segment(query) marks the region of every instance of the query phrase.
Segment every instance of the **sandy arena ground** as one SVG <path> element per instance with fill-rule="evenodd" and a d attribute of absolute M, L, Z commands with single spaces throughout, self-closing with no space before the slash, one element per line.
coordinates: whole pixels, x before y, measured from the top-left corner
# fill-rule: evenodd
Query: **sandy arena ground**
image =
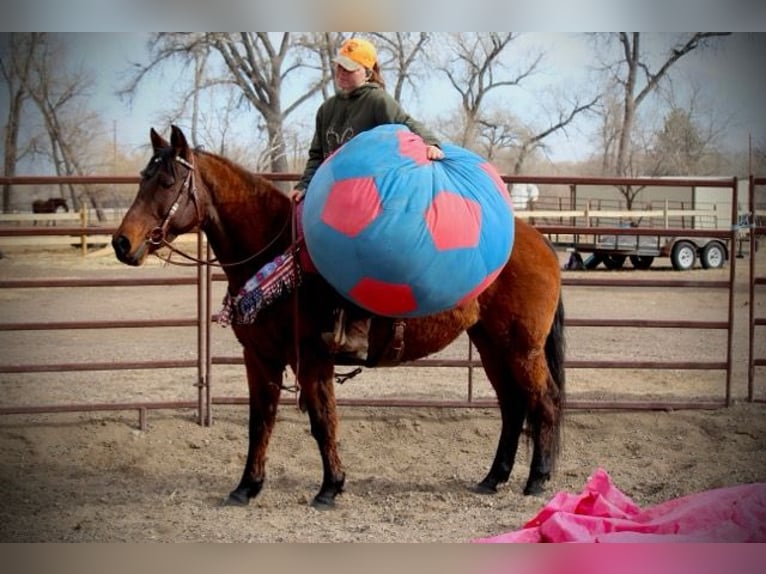
<path fill-rule="evenodd" d="M 320 513 L 308 506 L 321 481 L 321 462 L 306 419 L 287 398 L 270 445 L 265 491 L 245 509 L 220 507 L 220 502 L 240 478 L 246 447 L 246 406 L 216 406 L 212 428 L 197 426 L 192 410 L 150 411 L 147 431 L 140 431 L 135 411 L 3 416 L 0 420 L 0 542 L 294 541 L 462 542 L 519 528 L 558 490 L 579 492 L 587 477 L 599 467 L 606 469 L 617 486 L 642 506 L 711 488 L 766 480 L 766 405 L 746 403 L 747 313 L 747 259 L 739 259 L 735 300 L 733 406 L 727 409 L 624 412 L 567 410 L 562 458 L 544 497 L 521 496 L 530 452 L 522 444 L 510 482 L 494 497 L 475 495 L 468 488 L 485 475 L 493 456 L 500 423 L 496 409 L 381 408 L 341 407 L 340 451 L 347 473 L 346 489 L 334 511 Z M 0 364 L 11 364 L 192 359 L 196 353 L 196 332 L 189 328 L 52 331 L 0 331 Z M 0 323 L 194 316 L 194 287 L 0 289 Z M 64 373 L 0 374 L 0 406 L 146 400 L 195 400 L 195 373 L 188 369 Z M 726 339 L 722 332 L 672 329 L 569 328 L 567 338 L 569 359 L 726 360 Z M 565 287 L 568 318 L 604 317 L 725 320 L 727 301 L 725 292 L 706 289 L 621 289 Z M 725 373 L 714 371 L 644 371 L 569 369 L 569 398 L 574 400 L 723 398 Z M 161 266 L 155 259 L 142 269 L 122 267 L 107 250 L 83 257 L 74 248 L 42 251 L 13 248 L 0 261 L 1 280 L 49 277 L 164 277 L 188 274 L 193 270 Z M 338 397 L 465 398 L 466 369 L 401 368 L 369 370 L 338 388 Z M 215 396 L 245 396 L 243 366 L 215 366 L 213 386 Z M 650 270 L 564 272 L 566 277 L 601 276 L 679 278 L 661 262 Z M 229 329 L 214 329 L 213 354 L 238 356 L 238 348 Z M 686 272 L 684 278 L 727 279 L 727 269 Z M 475 375 L 474 397 L 492 397 L 480 370 Z M 465 359 L 467 346 L 463 338 L 442 354 Z M 759 396 L 766 396 L 766 371 L 760 370 L 755 381 Z M 766 355 L 761 336 L 756 345 L 761 357 Z M 213 298 L 215 306 L 223 292 L 220 284 Z"/>

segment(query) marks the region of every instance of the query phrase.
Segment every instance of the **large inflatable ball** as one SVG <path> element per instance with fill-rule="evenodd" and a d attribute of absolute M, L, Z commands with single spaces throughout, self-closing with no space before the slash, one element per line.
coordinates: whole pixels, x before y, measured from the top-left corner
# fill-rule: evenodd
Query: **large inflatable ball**
<path fill-rule="evenodd" d="M 509 194 L 495 169 L 483 158 L 461 147 L 444 144 L 444 160 L 427 160 L 425 142 L 405 126 L 394 124 L 381 126 L 357 135 L 323 162 L 315 174 L 306 193 L 301 219 L 308 253 L 319 273 L 346 298 L 372 313 L 392 317 L 417 317 L 451 309 L 478 295 L 494 280 L 510 257 L 514 235 L 514 223 Z"/>

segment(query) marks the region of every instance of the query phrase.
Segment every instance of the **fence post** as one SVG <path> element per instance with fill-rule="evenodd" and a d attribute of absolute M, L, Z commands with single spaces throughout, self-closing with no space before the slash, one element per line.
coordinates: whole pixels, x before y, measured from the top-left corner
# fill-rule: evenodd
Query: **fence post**
<path fill-rule="evenodd" d="M 87 207 L 84 203 L 81 207 L 80 214 L 81 227 L 83 228 L 83 233 L 81 236 L 81 247 L 83 257 L 87 256 L 87 236 L 85 232 L 88 226 L 88 211 Z"/>

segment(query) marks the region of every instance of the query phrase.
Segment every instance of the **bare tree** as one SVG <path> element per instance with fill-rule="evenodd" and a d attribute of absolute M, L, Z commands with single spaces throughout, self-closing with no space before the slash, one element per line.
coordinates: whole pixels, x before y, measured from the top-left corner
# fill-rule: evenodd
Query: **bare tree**
<path fill-rule="evenodd" d="M 462 146 L 467 147 L 474 141 L 485 100 L 490 93 L 504 87 L 518 86 L 523 80 L 533 74 L 542 58 L 542 54 L 536 55 L 531 62 L 515 73 L 504 72 L 505 67 L 501 57 L 504 51 L 517 36 L 512 33 L 454 33 L 450 35 L 449 58 L 447 62 L 440 65 L 439 69 L 443 72 L 454 89 L 459 93 L 461 109 L 465 123 L 463 127 L 462 134 L 457 143 Z"/>
<path fill-rule="evenodd" d="M 491 161 L 496 160 L 499 153 L 504 150 L 519 146 L 529 134 L 525 132 L 524 126 L 505 113 L 495 111 L 487 114 L 478 121 L 478 130 L 479 136 L 476 144 L 478 152 Z"/>
<path fill-rule="evenodd" d="M 4 175 L 10 177 L 15 175 L 18 161 L 24 156 L 25 152 L 19 149 L 19 138 L 24 105 L 29 96 L 27 89 L 27 85 L 36 44 L 43 35 L 36 33 L 13 33 L 5 36 L 6 43 L 2 47 L 0 55 L 0 71 L 8 92 L 9 105 L 4 132 Z M 11 199 L 11 186 L 6 184 L 3 188 L 2 195 L 2 209 L 4 213 L 10 211 Z"/>
<path fill-rule="evenodd" d="M 474 147 L 491 159 L 504 148 L 513 151 L 513 173 L 517 174 L 521 172 L 525 162 L 536 149 L 545 151 L 544 140 L 554 133 L 567 128 L 578 115 L 593 108 L 598 100 L 598 95 L 581 102 L 578 97 L 568 103 L 564 97 L 558 98 L 553 112 L 548 114 L 549 120 L 545 125 L 533 125 L 531 121 L 523 121 L 516 115 L 506 109 L 501 110 L 489 103 L 488 96 L 491 92 L 520 86 L 537 71 L 544 57 L 544 52 L 533 53 L 527 63 L 521 64 L 519 69 L 510 72 L 504 61 L 509 47 L 518 36 L 511 34 L 485 33 L 473 34 L 458 33 L 451 36 L 451 58 L 441 69 L 453 87 L 460 94 L 463 129 L 457 140 L 463 147 Z"/>
<path fill-rule="evenodd" d="M 663 80 L 666 80 L 673 65 L 686 55 L 696 50 L 710 46 L 717 37 L 729 35 L 729 33 L 699 32 L 680 37 L 669 49 L 658 65 L 652 65 L 642 49 L 642 37 L 640 32 L 631 33 L 621 32 L 615 36 L 620 45 L 621 56 L 618 62 L 610 67 L 615 82 L 622 88 L 622 113 L 615 167 L 616 174 L 622 176 L 629 175 L 627 167 L 631 151 L 631 135 L 635 124 L 637 111 L 648 95 L 657 90 Z"/>
<path fill-rule="evenodd" d="M 605 108 L 610 115 L 601 124 L 609 129 L 603 135 L 605 142 L 611 143 L 616 131 L 617 144 L 612 167 L 608 170 L 616 175 L 625 177 L 636 174 L 633 169 L 635 156 L 633 146 L 637 128 L 636 123 L 640 106 L 645 102 L 650 94 L 655 93 L 670 76 L 671 69 L 681 58 L 694 51 L 712 46 L 719 37 L 729 35 L 729 33 L 699 32 L 679 36 L 656 63 L 652 60 L 644 45 L 642 33 L 617 32 L 607 37 L 606 50 L 598 49 L 599 53 L 603 53 L 616 44 L 619 55 L 616 60 L 604 62 L 603 69 L 608 73 L 607 86 L 614 86 L 619 94 L 619 121 L 615 123 L 615 105 Z M 634 189 L 630 186 L 621 186 L 620 191 L 626 199 L 627 208 L 630 209 L 640 189 Z M 610 151 L 605 148 L 603 157 L 611 159 Z"/>
<path fill-rule="evenodd" d="M 705 108 L 703 90 L 699 85 L 693 85 L 689 95 L 682 98 L 676 94 L 671 84 L 667 96 L 669 112 L 665 115 L 663 125 L 652 134 L 651 145 L 648 155 L 650 163 L 647 173 L 653 175 L 713 175 L 719 168 L 719 154 L 716 147 L 730 122 L 730 118 L 721 118 L 716 110 Z"/>
<path fill-rule="evenodd" d="M 103 135 L 105 131 L 98 115 L 87 108 L 87 102 L 92 84 L 92 79 L 83 67 L 73 68 L 69 63 L 69 36 L 59 34 L 33 33 L 19 35 L 16 40 L 21 51 L 16 62 L 24 63 L 12 72 L 15 84 L 16 93 L 21 93 L 35 104 L 24 115 L 24 120 L 30 123 L 24 131 L 33 134 L 29 140 L 35 142 L 35 147 L 30 153 L 43 154 L 50 160 L 57 175 L 81 175 L 98 166 L 110 150 Z M 70 196 L 72 206 L 77 207 L 81 199 L 78 190 L 82 191 L 92 205 L 99 209 L 97 198 L 87 187 L 81 188 L 69 185 L 62 187 L 62 196 Z M 42 120 L 43 132 L 48 145 L 37 144 L 44 138 L 34 133 L 38 117 Z M 11 155 L 15 145 L 11 142 Z"/>
<path fill-rule="evenodd" d="M 396 32 L 394 33 L 373 33 L 372 36 L 377 40 L 379 61 L 382 69 L 394 73 L 395 80 L 390 91 L 394 98 L 401 103 L 405 87 L 409 86 L 417 92 L 419 88 L 416 81 L 422 72 L 421 68 L 424 64 L 424 51 L 430 40 L 432 34 L 427 32 Z"/>
<path fill-rule="evenodd" d="M 699 172 L 698 167 L 705 149 L 705 142 L 700 131 L 693 121 L 690 111 L 682 108 L 673 108 L 666 117 L 663 128 L 656 135 L 656 141 L 653 151 L 653 155 L 656 161 L 656 169 L 657 175 L 688 175 Z"/>
<path fill-rule="evenodd" d="M 57 175 L 83 175 L 93 165 L 103 159 L 101 155 L 93 153 L 97 135 L 105 133 L 99 117 L 85 106 L 93 81 L 82 65 L 76 69 L 69 69 L 65 66 L 67 47 L 64 37 L 53 34 L 43 34 L 36 43 L 30 71 L 25 86 L 39 113 L 42 117 L 49 144 L 48 152 Z M 66 185 L 73 206 L 77 206 L 80 200 L 75 185 Z M 97 198 L 84 187 L 83 192 L 92 206 L 100 209 Z"/>
<path fill-rule="evenodd" d="M 620 119 L 621 113 L 620 96 L 615 84 L 612 84 L 607 87 L 602 95 L 599 106 L 598 116 L 599 116 L 598 134 L 601 144 L 600 171 L 601 175 L 609 173 L 615 160 L 617 147 L 620 135 Z"/>
<path fill-rule="evenodd" d="M 599 100 L 599 96 L 596 96 L 584 104 L 577 101 L 573 102 L 568 110 L 559 109 L 557 118 L 547 126 L 538 131 L 529 133 L 527 137 L 523 138 L 518 148 L 517 156 L 512 173 L 517 174 L 521 173 L 522 167 L 524 162 L 531 152 L 539 148 L 543 147 L 545 138 L 558 131 L 563 130 L 581 113 L 591 110 Z"/>
<path fill-rule="evenodd" d="M 151 71 L 172 60 L 179 59 L 187 65 L 198 63 L 200 53 L 216 54 L 221 66 L 214 71 L 209 67 L 204 79 L 198 77 L 194 85 L 184 88 L 189 92 L 225 85 L 236 86 L 242 100 L 256 110 L 263 121 L 263 128 L 267 135 L 266 147 L 270 158 L 270 169 L 275 172 L 284 172 L 287 168 L 287 157 L 283 132 L 285 119 L 306 101 L 324 89 L 331 80 L 329 61 L 337 42 L 336 36 L 329 34 L 298 36 L 288 33 L 215 33 L 185 34 L 171 33 L 155 34 L 150 41 L 151 60 L 147 65 L 139 66 L 132 79 L 120 92 L 128 96 L 134 94 L 143 78 Z M 290 78 L 307 69 L 322 70 L 315 78 L 304 84 L 303 91 L 289 103 L 283 103 L 283 85 Z"/>

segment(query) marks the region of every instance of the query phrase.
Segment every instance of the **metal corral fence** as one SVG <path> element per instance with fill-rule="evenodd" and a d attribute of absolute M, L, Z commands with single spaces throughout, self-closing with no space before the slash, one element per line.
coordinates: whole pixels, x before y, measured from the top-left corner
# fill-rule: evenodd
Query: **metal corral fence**
<path fill-rule="evenodd" d="M 196 372 L 197 401 L 147 401 L 29 405 L 0 408 L 0 415 L 39 413 L 132 410 L 138 411 L 141 428 L 145 428 L 148 409 L 196 408 L 199 424 L 212 423 L 214 405 L 247 403 L 247 398 L 216 396 L 213 385 L 213 375 L 217 365 L 242 364 L 241 356 L 215 355 L 211 349 L 211 326 L 215 319 L 211 302 L 212 282 L 224 280 L 224 276 L 211 270 L 210 266 L 197 268 L 196 276 L 143 279 L 44 279 L 0 280 L 0 289 L 44 289 L 98 287 L 141 287 L 161 285 L 196 285 L 196 315 L 192 317 L 127 321 L 99 320 L 49 323 L 44 316 L 28 322 L 0 323 L 0 331 L 114 329 L 187 327 L 197 329 L 196 358 L 167 359 L 160 361 L 133 360 L 36 364 L 1 364 L 0 374 L 107 370 L 113 373 L 126 370 L 187 368 Z M 716 371 L 722 376 L 714 397 L 633 401 L 611 400 L 567 400 L 566 407 L 572 409 L 646 409 L 717 408 L 730 405 L 732 398 L 732 353 L 736 257 L 729 257 L 729 280 L 691 280 L 678 273 L 676 279 L 633 279 L 608 274 L 596 277 L 563 277 L 564 291 L 574 288 L 617 289 L 656 289 L 660 293 L 687 289 L 717 291 L 725 296 L 726 303 L 720 318 L 714 320 L 595 317 L 566 319 L 567 328 L 630 328 L 666 331 L 686 330 L 723 332 L 726 340 L 718 356 L 706 356 L 682 361 L 652 360 L 641 357 L 641 349 L 631 349 L 624 358 L 609 360 L 568 359 L 566 369 L 598 369 L 676 371 Z M 737 178 L 666 180 L 650 178 L 637 179 L 503 176 L 504 182 L 559 186 L 575 189 L 579 186 L 653 186 L 678 188 L 697 186 L 718 188 L 730 194 L 732 219 L 731 228 L 718 230 L 663 229 L 663 235 L 673 235 L 717 237 L 734 246 L 737 230 Z M 339 404 L 366 406 L 401 406 L 492 407 L 495 400 L 474 398 L 474 370 L 482 365 L 469 344 L 465 359 L 425 359 L 404 365 L 408 367 L 456 367 L 468 370 L 465 399 L 459 400 L 368 398 L 338 400 Z M 112 235 L 117 226 L 94 227 L 83 223 L 73 227 L 0 226 L 0 238 L 60 236 L 84 238 L 89 235 Z M 72 183 L 138 183 L 137 177 L 28 177 L 0 178 L 0 185 L 9 184 L 13 186 Z M 535 224 L 545 234 L 558 237 L 584 233 L 641 235 L 656 233 L 649 229 L 616 227 L 612 228 Z M 281 181 L 295 181 L 298 174 L 262 174 L 268 178 Z M 210 250 L 200 234 L 197 243 L 198 257 Z M 533 217 L 535 212 L 519 213 L 520 217 Z M 670 335 L 664 344 L 673 345 Z M 755 319 L 758 325 L 764 324 L 764 319 Z M 766 364 L 759 358 L 757 365 Z"/>
<path fill-rule="evenodd" d="M 759 238 L 766 235 L 766 178 L 756 178 L 751 175 L 749 184 L 750 246 L 749 315 L 748 360 L 748 397 L 749 401 L 766 402 L 766 394 L 757 395 L 755 385 L 756 369 L 766 367 L 766 356 L 758 354 L 756 348 L 756 340 L 763 340 L 764 335 L 762 327 L 766 327 L 766 316 L 760 313 L 758 303 L 764 301 L 764 286 L 766 286 L 766 277 L 763 270 L 758 269 L 756 263 L 756 254 L 759 244 Z"/>

